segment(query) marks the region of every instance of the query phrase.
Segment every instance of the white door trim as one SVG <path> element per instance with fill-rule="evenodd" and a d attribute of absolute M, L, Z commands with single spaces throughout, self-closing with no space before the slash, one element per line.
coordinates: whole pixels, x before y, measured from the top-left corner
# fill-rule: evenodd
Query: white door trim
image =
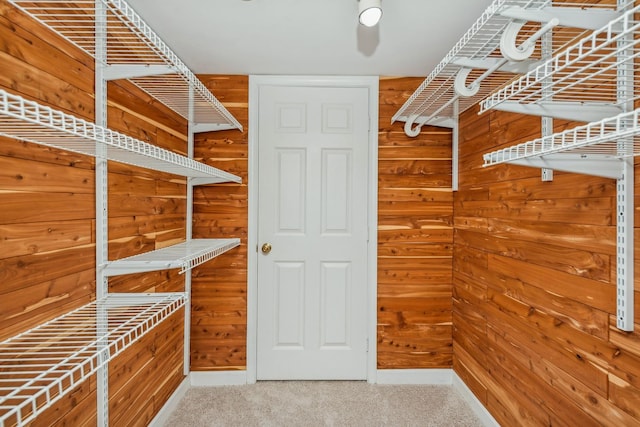
<path fill-rule="evenodd" d="M 368 220 L 367 269 L 367 318 L 368 322 L 367 333 L 368 337 L 367 380 L 371 383 L 376 383 L 377 361 L 377 230 L 378 166 L 378 108 L 379 80 L 377 76 L 260 76 L 250 75 L 249 80 L 249 104 L 248 165 L 249 169 L 248 208 L 248 272 L 247 305 L 247 383 L 257 382 L 257 278 L 258 257 L 257 249 L 258 241 L 258 200 L 257 187 L 252 180 L 258 177 L 258 111 L 259 101 L 258 96 L 260 86 L 267 85 L 321 87 L 364 87 L 369 89 L 369 130 L 368 189 L 367 215 Z"/>

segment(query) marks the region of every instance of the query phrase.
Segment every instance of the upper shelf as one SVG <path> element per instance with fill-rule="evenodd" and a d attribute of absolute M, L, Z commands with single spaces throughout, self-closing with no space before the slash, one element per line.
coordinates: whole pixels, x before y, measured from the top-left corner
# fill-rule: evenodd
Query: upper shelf
<path fill-rule="evenodd" d="M 614 1 L 595 3 L 586 1 L 538 0 L 495 0 L 462 37 L 393 117 L 392 121 L 404 121 L 407 135 L 416 136 L 424 124 L 448 127 L 454 126 L 456 116 L 453 104 L 458 101 L 458 111 L 463 112 L 507 83 L 517 74 L 524 74 L 537 66 L 542 58 L 541 36 L 555 26 L 562 27 L 554 30 L 550 48 L 555 51 L 584 35 L 586 31 L 597 29 L 619 15 Z"/>
<path fill-rule="evenodd" d="M 204 124 L 205 130 L 242 129 L 242 125 L 238 122 L 176 55 L 124 0 L 79 0 L 71 2 L 58 0 L 38 1 L 8 0 L 13 4 L 78 46 L 93 57 L 105 62 L 103 77 L 108 80 L 127 79 L 188 120 L 198 124 Z M 98 36 L 102 32 L 106 33 L 106 51 L 103 55 L 98 42 L 103 38 Z M 193 93 L 193 114 L 190 114 L 190 98 Z"/>
<path fill-rule="evenodd" d="M 548 116 L 578 121 L 590 122 L 613 116 L 624 111 L 622 104 L 628 105 L 638 97 L 631 88 L 640 86 L 640 74 L 634 72 L 634 62 L 639 54 L 640 36 L 640 21 L 637 14 L 640 10 L 640 5 L 628 11 L 561 52 L 481 102 L 481 112 L 492 109 L 544 116 Z M 630 90 L 621 90 L 626 85 Z"/>
<path fill-rule="evenodd" d="M 0 343 L 0 426 L 26 425 L 58 400 L 68 393 L 161 322 L 184 306 L 187 299 L 183 293 L 167 294 L 111 294 L 105 299 L 90 303 L 62 316 Z"/>
<path fill-rule="evenodd" d="M 104 271 L 107 276 L 145 272 L 176 268 L 180 268 L 182 273 L 219 255 L 239 245 L 241 240 L 235 237 L 230 239 L 195 239 L 171 246 L 153 251 L 109 262 L 105 267 Z"/>
<path fill-rule="evenodd" d="M 622 114 L 531 141 L 489 153 L 484 155 L 484 167 L 503 163 L 508 163 L 575 172 L 617 179 L 622 178 L 623 169 L 621 159 L 640 155 L 640 108 L 631 112 Z"/>
<path fill-rule="evenodd" d="M 165 149 L 135 139 L 70 115 L 8 93 L 0 89 L 0 134 L 14 138 L 92 156 L 104 155 L 107 159 L 155 170 L 184 176 L 192 178 L 192 183 L 196 185 L 225 182 L 241 183 L 241 178 L 213 167 L 198 162 Z M 96 153 L 99 143 L 106 148 L 106 153 Z"/>

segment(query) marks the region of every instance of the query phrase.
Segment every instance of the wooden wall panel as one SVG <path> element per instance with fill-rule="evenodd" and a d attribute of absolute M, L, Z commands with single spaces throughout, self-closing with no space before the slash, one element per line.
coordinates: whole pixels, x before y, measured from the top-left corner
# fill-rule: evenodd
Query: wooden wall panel
<path fill-rule="evenodd" d="M 94 160 L 89 157 L 2 137 L 0 141 L 0 293 L 0 339 L 5 339 L 95 299 L 95 193 Z M 74 46 L 22 13 L 4 0 L 0 0 L 0 59 L 3 65 L 0 77 L 0 87 L 14 93 L 88 120 L 94 121 L 94 60 Z M 109 163 L 110 259 L 140 253 L 185 239 L 186 188 L 185 179 L 165 174 L 157 174 L 143 169 Z M 112 363 L 111 418 L 119 425 L 134 419 L 145 425 L 161 407 L 183 378 L 183 332 L 180 315 L 175 315 Z M 186 153 L 186 121 L 127 82 L 109 82 L 108 121 L 110 128 L 180 153 Z M 33 425 L 93 425 L 96 417 L 96 382 L 91 378 L 42 414 Z M 113 278 L 109 289 L 119 292 L 168 292 L 184 290 L 184 278 L 175 271 Z"/>
<path fill-rule="evenodd" d="M 410 78 L 382 78 L 380 82 L 379 120 L 378 241 L 378 369 L 447 368 L 452 367 L 452 298 L 453 212 L 453 197 L 451 189 L 451 130 L 425 126 L 417 138 L 409 138 L 404 134 L 403 123 L 391 124 L 391 117 L 420 83 L 422 79 Z"/>
<path fill-rule="evenodd" d="M 499 422 L 506 425 L 640 425 L 637 408 L 640 389 L 637 380 L 640 351 L 638 333 L 621 332 L 615 328 L 616 295 L 615 278 L 615 180 L 557 172 L 552 182 L 540 182 L 540 170 L 508 165 L 482 168 L 482 153 L 539 137 L 540 118 L 495 112 L 478 116 L 473 108 L 461 117 L 460 190 L 454 197 L 454 271 L 453 310 L 454 368 Z M 636 329 L 640 318 L 636 313 Z M 564 121 L 559 127 L 569 126 Z"/>
<path fill-rule="evenodd" d="M 248 148 L 248 76 L 203 75 L 199 77 L 216 96 L 243 125 L 244 133 L 236 130 L 203 133 L 196 136 L 195 157 L 205 163 L 228 171 L 242 177 L 242 184 L 227 184 L 196 187 L 194 194 L 194 238 L 237 237 L 241 238 L 241 246 L 195 269 L 193 273 L 192 289 L 191 370 L 201 371 L 246 369 L 247 265 L 248 206 Z"/>
<path fill-rule="evenodd" d="M 438 368 L 451 366 L 451 272 L 453 233 L 451 178 L 451 131 L 444 129 L 425 129 L 420 137 L 413 139 L 405 135 L 400 124 L 390 125 L 391 116 L 419 83 L 420 79 L 390 79 L 381 80 L 380 89 L 379 164 L 379 287 L 379 353 L 378 364 L 379 368 Z M 242 240 L 242 247 L 195 270 L 193 284 L 192 345 L 192 370 L 246 369 L 246 302 L 247 268 L 246 262 L 248 163 L 247 132 L 227 131 L 198 135 L 196 141 L 196 157 L 209 164 L 229 170 L 243 177 L 243 183 L 198 187 L 195 192 L 194 237 L 239 236 Z M 247 128 L 248 78 L 243 76 L 204 75 L 199 77 Z"/>

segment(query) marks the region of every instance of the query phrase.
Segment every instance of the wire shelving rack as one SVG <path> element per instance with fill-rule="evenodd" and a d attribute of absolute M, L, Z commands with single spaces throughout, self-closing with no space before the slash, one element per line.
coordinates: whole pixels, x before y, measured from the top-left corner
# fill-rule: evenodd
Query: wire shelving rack
<path fill-rule="evenodd" d="M 81 383 L 93 375 L 103 366 L 134 343 L 143 335 L 183 307 L 186 299 L 183 293 L 160 294 L 112 294 L 106 298 L 90 303 L 0 343 L 0 425 L 6 426 L 27 424 Z"/>
<path fill-rule="evenodd" d="M 96 13 L 95 0 L 78 0 L 69 2 L 60 0 L 38 1 L 8 0 L 13 4 L 24 11 L 86 52 L 94 58 L 101 57 L 96 48 L 103 42 L 95 39 L 100 32 L 95 30 L 97 25 L 104 25 L 106 32 L 106 60 L 103 65 L 106 80 L 128 79 L 140 88 L 185 118 L 199 124 L 208 124 L 209 130 L 242 129 L 241 125 L 169 47 L 124 0 L 100 0 L 105 7 Z M 190 106 L 193 106 L 193 118 L 190 114 Z"/>
<path fill-rule="evenodd" d="M 618 15 L 615 4 L 554 0 L 495 0 L 448 53 L 392 118 L 392 122 L 405 121 L 405 132 L 410 136 L 417 136 L 423 124 L 454 128 L 457 122 L 457 116 L 511 81 L 516 76 L 527 73 L 538 65 L 542 57 L 539 39 L 543 33 L 553 28 L 553 47 L 554 51 L 581 37 L 587 32 L 600 27 Z M 505 58 L 501 52 L 501 44 L 506 32 L 519 48 L 527 43 L 529 54 L 527 58 L 516 61 Z M 465 82 L 465 86 L 459 91 L 461 81 Z"/>

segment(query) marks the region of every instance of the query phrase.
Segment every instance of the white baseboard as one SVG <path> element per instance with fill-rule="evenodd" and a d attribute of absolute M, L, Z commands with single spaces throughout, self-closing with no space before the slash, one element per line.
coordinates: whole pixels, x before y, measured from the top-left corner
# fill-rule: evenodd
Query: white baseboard
<path fill-rule="evenodd" d="M 171 414 L 177 407 L 179 403 L 182 399 L 191 386 L 190 378 L 187 376 L 178 387 L 170 397 L 161 409 L 156 415 L 150 423 L 148 427 L 163 427 L 165 422 Z"/>
<path fill-rule="evenodd" d="M 473 411 L 485 427 L 500 427 L 500 425 L 494 418 L 457 374 L 453 371 L 453 380 L 452 384 L 454 389 L 458 392 L 469 405 Z"/>
<path fill-rule="evenodd" d="M 452 385 L 452 375 L 453 371 L 450 369 L 383 369 L 376 372 L 376 383 L 381 384 L 415 384 L 438 385 Z"/>
<path fill-rule="evenodd" d="M 247 384 L 247 375 L 246 371 L 192 371 L 190 374 L 191 386 L 196 387 L 227 386 L 225 385 L 242 385 Z"/>

